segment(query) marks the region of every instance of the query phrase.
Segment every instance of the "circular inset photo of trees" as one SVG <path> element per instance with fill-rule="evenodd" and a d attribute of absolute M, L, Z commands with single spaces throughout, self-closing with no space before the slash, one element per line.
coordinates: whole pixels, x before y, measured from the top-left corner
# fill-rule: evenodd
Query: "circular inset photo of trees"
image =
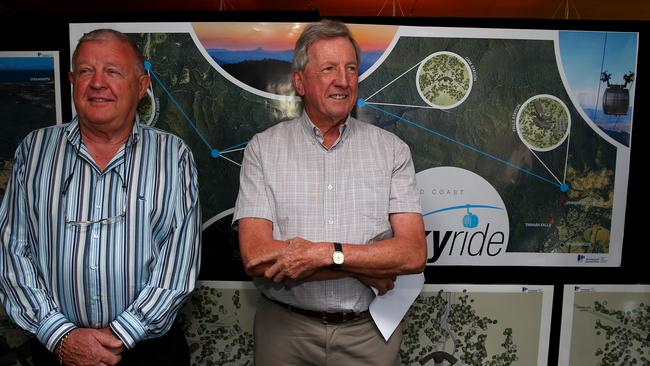
<path fill-rule="evenodd" d="M 420 65 L 417 72 L 417 88 L 420 95 L 427 104 L 440 109 L 448 109 L 453 108 L 461 104 L 466 99 L 470 92 L 472 87 L 473 79 L 471 68 L 465 59 L 454 53 L 446 51 L 441 51 L 432 54 L 425 59 Z"/>
<path fill-rule="evenodd" d="M 549 151 L 561 145 L 568 136 L 570 129 L 570 114 L 565 104 L 558 98 L 552 95 L 542 94 L 530 98 L 522 105 L 517 114 L 516 121 L 516 130 L 521 140 L 531 149 L 537 151 Z"/>

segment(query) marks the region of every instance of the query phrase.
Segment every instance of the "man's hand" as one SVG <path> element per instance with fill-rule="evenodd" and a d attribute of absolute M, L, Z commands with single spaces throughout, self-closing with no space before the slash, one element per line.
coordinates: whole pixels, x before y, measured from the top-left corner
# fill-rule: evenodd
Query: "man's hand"
<path fill-rule="evenodd" d="M 331 256 L 331 244 L 323 243 L 314 243 L 301 238 L 294 238 L 289 240 L 285 248 L 263 255 L 250 261 L 247 266 L 247 271 L 252 271 L 254 267 L 267 264 L 272 264 L 264 273 L 264 277 L 277 283 L 287 280 L 297 281 L 309 277 L 319 270 L 325 267 L 329 262 L 328 260 Z"/>
<path fill-rule="evenodd" d="M 358 275 L 354 276 L 360 281 L 365 284 L 372 287 L 377 288 L 379 296 L 383 295 L 394 288 L 396 277 L 384 278 L 373 277 L 369 276 Z"/>
<path fill-rule="evenodd" d="M 88 328 L 76 328 L 70 332 L 64 346 L 63 359 L 64 365 L 84 366 L 97 365 L 116 365 L 121 359 L 120 355 L 124 348 L 123 344 L 120 339 L 115 336 L 109 328 L 96 329 Z M 58 347 L 56 351 L 58 354 Z"/>

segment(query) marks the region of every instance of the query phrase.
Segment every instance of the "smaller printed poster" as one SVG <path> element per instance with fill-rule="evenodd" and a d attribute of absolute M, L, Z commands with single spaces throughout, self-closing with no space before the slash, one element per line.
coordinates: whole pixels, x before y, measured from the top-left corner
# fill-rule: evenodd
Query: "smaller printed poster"
<path fill-rule="evenodd" d="M 559 360 L 558 366 L 579 366 L 650 365 L 650 285 L 565 285 L 564 290 Z"/>
<path fill-rule="evenodd" d="M 547 365 L 553 290 L 553 286 L 499 285 L 425 285 L 422 292 L 407 314 L 402 324 L 403 334 L 401 353 L 402 365 L 460 365 L 543 366 Z"/>
<path fill-rule="evenodd" d="M 32 130 L 62 122 L 62 117 L 59 70 L 59 51 L 30 51 L 10 52 L 0 51 L 0 114 L 3 122 L 0 128 L 0 200 L 4 194 L 5 188 L 12 171 L 14 154 L 21 140 Z"/>

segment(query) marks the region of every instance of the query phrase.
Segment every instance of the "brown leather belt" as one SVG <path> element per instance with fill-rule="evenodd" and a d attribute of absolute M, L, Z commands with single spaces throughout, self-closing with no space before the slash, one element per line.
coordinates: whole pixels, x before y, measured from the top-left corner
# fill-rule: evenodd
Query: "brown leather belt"
<path fill-rule="evenodd" d="M 370 315 L 368 310 L 361 312 L 326 312 L 309 310 L 300 308 L 290 305 L 271 299 L 264 295 L 263 296 L 268 300 L 292 312 L 315 319 L 324 324 L 340 324 L 348 322 L 355 321 L 369 317 Z"/>

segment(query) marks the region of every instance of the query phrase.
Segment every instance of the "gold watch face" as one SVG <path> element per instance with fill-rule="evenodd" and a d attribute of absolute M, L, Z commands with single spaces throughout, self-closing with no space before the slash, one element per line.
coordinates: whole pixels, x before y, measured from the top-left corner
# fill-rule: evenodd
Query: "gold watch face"
<path fill-rule="evenodd" d="M 344 255 L 342 252 L 336 251 L 333 254 L 333 260 L 334 264 L 339 265 L 343 264 L 344 260 Z"/>

